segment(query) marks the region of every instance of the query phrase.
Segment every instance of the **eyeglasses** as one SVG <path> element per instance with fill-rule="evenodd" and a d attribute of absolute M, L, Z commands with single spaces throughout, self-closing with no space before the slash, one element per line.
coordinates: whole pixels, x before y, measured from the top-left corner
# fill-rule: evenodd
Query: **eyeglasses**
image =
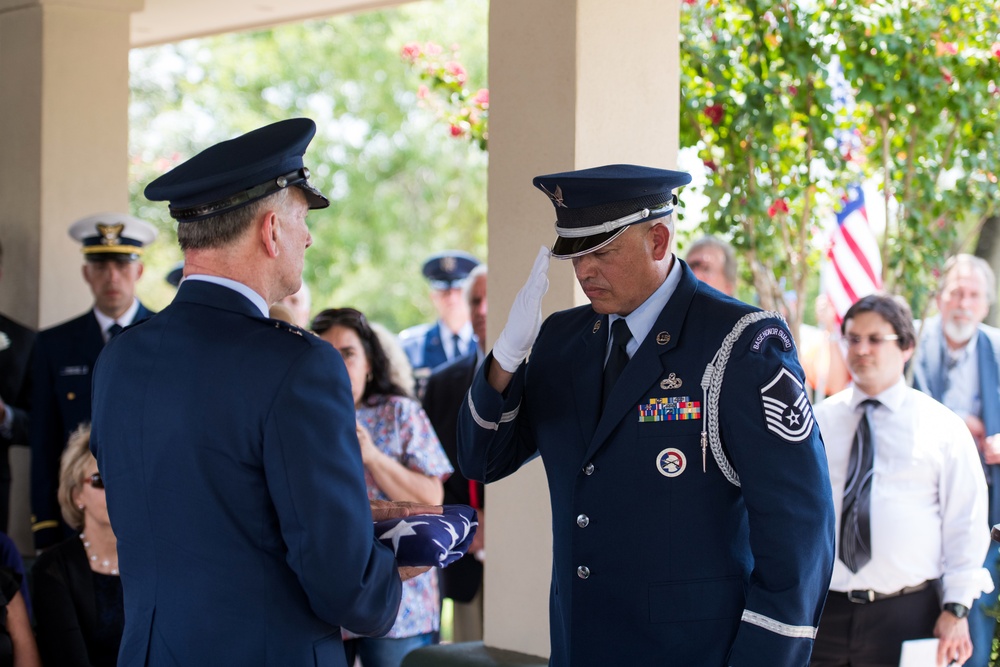
<path fill-rule="evenodd" d="M 856 347 L 866 340 L 871 347 L 878 347 L 884 343 L 890 341 L 895 341 L 899 339 L 899 336 L 894 334 L 887 334 L 885 335 L 870 335 L 866 337 L 855 335 L 848 335 L 842 338 L 847 347 Z"/>
<path fill-rule="evenodd" d="M 98 472 L 84 478 L 83 482 L 90 485 L 95 489 L 104 489 L 105 487 L 101 474 Z"/>

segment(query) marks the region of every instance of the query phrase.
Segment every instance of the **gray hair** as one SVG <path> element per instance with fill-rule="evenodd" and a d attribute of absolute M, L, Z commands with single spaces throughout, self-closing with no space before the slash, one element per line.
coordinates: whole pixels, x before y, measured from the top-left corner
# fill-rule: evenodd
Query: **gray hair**
<path fill-rule="evenodd" d="M 943 292 L 950 274 L 956 269 L 970 269 L 978 272 L 983 277 L 986 287 L 987 302 L 991 305 L 995 303 L 997 288 L 995 274 L 987 261 L 974 255 L 962 253 L 952 256 L 946 263 L 942 272 L 939 288 L 939 292 Z"/>
<path fill-rule="evenodd" d="M 289 190 L 286 188 L 236 209 L 224 212 L 205 220 L 178 223 L 177 235 L 179 244 L 182 250 L 207 249 L 216 249 L 224 247 L 243 235 L 262 211 L 283 207 Z"/>
<path fill-rule="evenodd" d="M 724 240 L 714 236 L 709 235 L 705 235 L 693 243 L 687 251 L 688 255 L 702 248 L 715 248 L 721 250 L 724 256 L 724 264 L 723 269 L 726 280 L 730 283 L 735 284 L 737 279 L 737 263 L 733 246 Z"/>

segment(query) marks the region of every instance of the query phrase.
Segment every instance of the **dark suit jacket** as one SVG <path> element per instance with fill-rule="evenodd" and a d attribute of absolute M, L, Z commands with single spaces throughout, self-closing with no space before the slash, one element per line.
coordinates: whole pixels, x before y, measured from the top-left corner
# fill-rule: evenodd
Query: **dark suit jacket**
<path fill-rule="evenodd" d="M 463 356 L 436 369 L 429 378 L 423 400 L 424 409 L 455 471 L 444 483 L 444 503 L 472 505 L 478 510 L 484 507 L 483 482 L 469 481 L 459 470 L 457 451 L 457 424 L 458 414 L 474 376 L 478 363 L 482 358 L 477 346 L 477 353 Z M 461 602 L 470 602 L 479 590 L 483 579 L 483 563 L 476 559 L 474 554 L 468 553 L 462 558 L 440 572 L 442 595 Z M 470 484 L 475 485 L 477 506 L 473 502 Z"/>
<path fill-rule="evenodd" d="M 988 435 L 1000 433 L 1000 330 L 980 324 L 976 348 L 981 404 L 981 419 Z M 942 351 L 944 346 L 940 317 L 933 317 L 925 323 L 914 359 L 913 387 L 941 402 L 945 389 L 946 371 L 943 367 Z M 984 465 L 989 485 L 989 521 L 991 525 L 1000 523 L 1000 464 Z"/>
<path fill-rule="evenodd" d="M 385 634 L 394 622 L 402 593 L 393 552 L 376 541 L 358 442 L 350 383 L 341 355 L 327 342 L 287 323 L 264 318 L 247 298 L 228 288 L 190 278 L 181 285 L 171 305 L 155 317 L 122 332 L 108 343 L 95 368 L 92 447 L 104 478 L 110 518 L 116 534 L 127 618 L 118 665 L 228 665 L 346 667 L 339 625 L 367 635 Z"/>
<path fill-rule="evenodd" d="M 79 538 L 72 537 L 39 555 L 32 569 L 34 587 L 35 613 L 38 643 L 44 664 L 65 667 L 113 667 L 116 663 L 122 628 L 117 626 L 117 632 L 104 637 L 99 627 L 101 615 L 97 607 L 93 573 L 89 565 L 84 547 Z"/>
<path fill-rule="evenodd" d="M 553 574 L 550 596 L 551 666 L 585 665 L 662 665 L 802 667 L 807 664 L 831 577 L 834 558 L 834 510 L 825 453 L 803 385 L 804 379 L 789 331 L 771 316 L 752 322 L 732 346 L 726 366 L 714 365 L 725 381 L 705 399 L 700 385 L 707 367 L 737 322 L 757 310 L 700 283 L 682 261 L 680 282 L 601 407 L 602 375 L 608 337 L 608 319 L 587 306 L 553 314 L 544 321 L 529 360 L 519 368 L 503 396 L 486 379 L 489 357 L 477 373 L 458 422 L 459 463 L 465 476 L 490 482 L 510 474 L 539 453 L 545 466 L 552 510 Z M 718 418 L 721 445 L 738 473 L 740 486 L 730 482 L 711 451 L 703 469 L 702 426 L 713 432 L 713 418 Z"/>
<path fill-rule="evenodd" d="M 14 419 L 12 427 L 12 437 L 6 440 L 0 435 L 0 446 L 6 447 L 12 444 L 27 444 L 27 435 L 28 421 L 26 407 L 25 386 L 28 375 L 28 365 L 35 338 L 34 331 L 0 314 L 0 398 L 13 408 Z M 0 458 L 0 479 L 9 480 L 9 470 L 5 456 Z"/>
<path fill-rule="evenodd" d="M 91 310 L 81 316 L 38 333 L 32 361 L 31 417 L 29 438 L 32 451 L 31 466 L 31 490 L 32 524 L 36 548 L 47 548 L 73 534 L 63 522 L 57 499 L 59 476 L 59 461 L 69 436 L 79 425 L 91 420 L 91 391 L 92 371 L 105 343 L 95 314 Z M 146 319 L 154 313 L 140 304 L 132 323 Z"/>
<path fill-rule="evenodd" d="M 10 467 L 7 449 L 11 445 L 28 445 L 28 393 L 30 386 L 28 367 L 35 336 L 34 331 L 0 314 L 0 399 L 11 408 L 13 416 L 10 438 L 0 434 L 0 531 L 6 532 L 9 512 Z M 0 414 L 0 421 L 4 417 Z"/>

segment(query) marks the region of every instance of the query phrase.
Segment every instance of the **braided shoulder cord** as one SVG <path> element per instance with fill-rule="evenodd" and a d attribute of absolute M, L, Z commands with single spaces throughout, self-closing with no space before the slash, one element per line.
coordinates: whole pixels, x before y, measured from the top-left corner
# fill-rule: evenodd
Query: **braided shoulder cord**
<path fill-rule="evenodd" d="M 701 381 L 705 409 L 702 419 L 702 437 L 703 462 L 706 447 L 710 445 L 713 457 L 727 480 L 735 486 L 740 487 L 739 477 L 723 450 L 719 433 L 719 401 L 725 370 L 734 345 L 747 327 L 764 319 L 777 319 L 785 323 L 781 314 L 773 311 L 758 311 L 744 316 L 737 322 L 732 330 L 725 338 L 713 359 L 706 368 Z"/>

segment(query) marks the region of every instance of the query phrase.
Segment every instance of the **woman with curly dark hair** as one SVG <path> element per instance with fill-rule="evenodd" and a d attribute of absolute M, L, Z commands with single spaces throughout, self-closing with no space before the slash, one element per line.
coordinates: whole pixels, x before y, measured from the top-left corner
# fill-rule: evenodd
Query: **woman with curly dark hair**
<path fill-rule="evenodd" d="M 443 502 L 443 482 L 453 470 L 423 409 L 393 377 L 393 369 L 379 337 L 362 313 L 352 307 L 322 310 L 312 321 L 312 330 L 329 342 L 341 353 L 350 378 L 357 418 L 357 430 L 369 495 L 372 500 L 414 501 L 437 506 Z M 438 628 L 440 604 L 436 570 L 424 574 L 404 582 L 402 599 L 395 624 L 385 638 L 356 637 L 345 640 L 349 665 L 358 654 L 364 667 L 398 667 L 408 651 L 433 642 Z"/>

